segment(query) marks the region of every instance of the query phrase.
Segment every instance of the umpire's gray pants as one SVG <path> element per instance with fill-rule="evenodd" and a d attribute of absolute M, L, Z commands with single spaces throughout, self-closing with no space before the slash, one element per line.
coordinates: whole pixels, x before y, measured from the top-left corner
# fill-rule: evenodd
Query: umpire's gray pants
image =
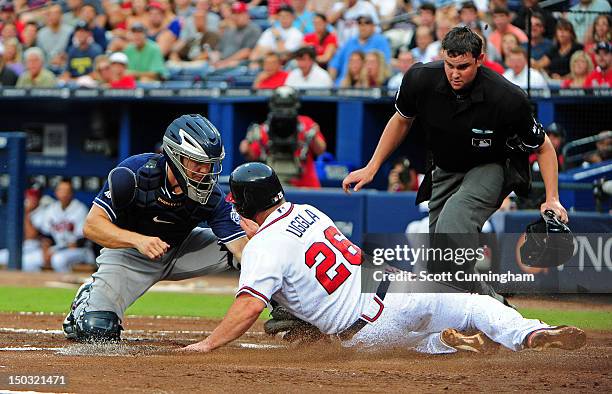
<path fill-rule="evenodd" d="M 430 233 L 479 234 L 485 222 L 500 206 L 507 194 L 504 190 L 504 170 L 501 164 L 492 163 L 476 167 L 465 173 L 448 172 L 440 168 L 435 168 L 433 172 L 432 196 L 429 202 L 429 217 Z"/>
<path fill-rule="evenodd" d="M 475 249 L 479 247 L 479 235 L 485 222 L 500 206 L 508 192 L 505 188 L 504 170 L 501 164 L 491 163 L 476 167 L 465 173 L 459 173 L 446 171 L 440 168 L 435 168 L 432 175 L 432 196 L 429 202 L 429 212 L 430 234 L 443 234 L 447 237 L 444 242 L 452 242 L 453 246 Z M 472 288 L 465 288 L 466 290 L 495 296 L 495 292 L 485 283 L 472 283 Z M 474 271 L 474 263 L 461 267 L 451 267 L 458 270 Z"/>
<path fill-rule="evenodd" d="M 159 259 L 151 260 L 133 248 L 111 249 L 103 248 L 96 262 L 99 267 L 97 272 L 92 275 L 90 289 L 79 296 L 75 301 L 77 305 L 74 311 L 74 317 L 79 316 L 82 312 L 101 311 L 113 311 L 123 320 L 125 310 L 156 283 L 162 280 L 179 280 L 201 276 L 212 273 L 224 271 L 229 267 L 227 259 L 227 252 L 221 251 L 216 238 L 211 229 L 195 228 L 180 246 L 171 249 Z"/>

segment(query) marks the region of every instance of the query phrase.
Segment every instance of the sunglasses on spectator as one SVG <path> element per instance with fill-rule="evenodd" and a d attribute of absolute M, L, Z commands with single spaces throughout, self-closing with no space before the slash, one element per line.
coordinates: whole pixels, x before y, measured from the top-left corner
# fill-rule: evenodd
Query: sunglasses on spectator
<path fill-rule="evenodd" d="M 358 21 L 358 25 L 369 25 L 373 24 L 373 22 L 367 21 Z"/>

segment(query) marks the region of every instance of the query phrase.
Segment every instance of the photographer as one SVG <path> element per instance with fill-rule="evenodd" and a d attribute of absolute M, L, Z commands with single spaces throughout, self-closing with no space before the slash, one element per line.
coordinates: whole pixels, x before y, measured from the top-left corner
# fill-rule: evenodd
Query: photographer
<path fill-rule="evenodd" d="M 399 157 L 394 163 L 388 177 L 388 192 L 395 192 L 414 191 L 418 190 L 418 184 L 416 171 L 410 167 L 410 162 L 408 158 L 404 157 Z"/>
<path fill-rule="evenodd" d="M 276 88 L 271 98 L 269 104 L 270 111 L 266 121 L 261 124 L 254 124 L 249 127 L 246 137 L 240 144 L 240 151 L 248 161 L 262 161 L 274 168 L 281 182 L 299 187 L 321 188 L 314 164 L 314 158 L 325 151 L 326 143 L 317 123 L 308 116 L 298 115 L 299 103 L 298 95 L 295 89 L 287 86 Z"/>

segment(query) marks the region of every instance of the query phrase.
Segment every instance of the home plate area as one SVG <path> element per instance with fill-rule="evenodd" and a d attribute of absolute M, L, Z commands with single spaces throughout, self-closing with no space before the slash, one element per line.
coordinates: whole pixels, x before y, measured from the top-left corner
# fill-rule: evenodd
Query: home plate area
<path fill-rule="evenodd" d="M 280 339 L 266 336 L 263 332 L 262 321 L 258 321 L 244 337 L 228 346 L 208 354 L 174 352 L 179 348 L 204 338 L 217 326 L 218 320 L 193 318 L 149 317 L 127 317 L 122 341 L 118 343 L 86 344 L 66 341 L 60 329 L 63 316 L 56 314 L 0 313 L 0 390 L 51 392 L 138 392 L 145 391 L 182 392 L 270 392 L 303 391 L 342 392 L 350 391 L 391 392 L 488 390 L 495 386 L 503 391 L 532 390 L 560 390 L 590 392 L 612 392 L 612 336 L 607 332 L 589 331 L 587 346 L 575 352 L 553 350 L 516 353 L 504 350 L 492 355 L 460 354 L 437 356 L 417 354 L 404 349 L 388 351 L 357 351 L 344 349 L 334 342 L 326 342 L 304 347 L 289 346 Z M 16 375 L 65 375 L 65 384 L 60 386 L 26 385 L 11 385 L 7 377 Z"/>

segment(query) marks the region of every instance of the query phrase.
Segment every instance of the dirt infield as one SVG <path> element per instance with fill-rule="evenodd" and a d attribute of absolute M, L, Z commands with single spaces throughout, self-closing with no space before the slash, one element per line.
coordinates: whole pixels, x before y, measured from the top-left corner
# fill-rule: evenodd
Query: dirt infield
<path fill-rule="evenodd" d="M 262 335 L 261 321 L 238 343 L 210 354 L 176 354 L 171 350 L 204 337 L 219 322 L 194 318 L 150 318 L 132 317 L 128 319 L 123 341 L 118 345 L 97 346 L 77 344 L 66 341 L 60 331 L 62 315 L 0 314 L 0 390 L 32 390 L 44 392 L 268 392 L 334 392 L 497 391 L 557 391 L 612 392 L 612 333 L 590 331 L 586 348 L 573 352 L 553 350 L 515 353 L 504 350 L 488 356 L 465 354 L 438 356 L 422 355 L 400 350 L 374 353 L 355 352 L 342 349 L 333 343 L 299 350 L 287 348 L 281 341 Z M 68 380 L 65 386 L 17 386 L 8 384 L 8 375 L 64 374 Z"/>

